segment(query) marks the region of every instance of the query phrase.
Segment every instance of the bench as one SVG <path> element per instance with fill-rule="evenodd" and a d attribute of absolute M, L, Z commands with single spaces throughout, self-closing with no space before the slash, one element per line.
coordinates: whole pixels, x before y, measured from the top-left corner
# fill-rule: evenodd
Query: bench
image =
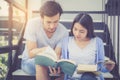
<path fill-rule="evenodd" d="M 35 75 L 31 75 L 25 72 L 21 69 L 19 69 L 15 71 L 11 74 L 13 75 L 13 80 L 20 80 L 20 79 L 24 80 L 28 79 L 26 80 L 35 80 Z M 108 72 L 109 73 L 102 73 L 104 77 L 105 78 L 109 79 L 110 77 L 110 79 L 114 77 L 113 76 L 112 74 Z M 50 74 L 49 76 L 53 79 L 52 80 L 60 76 L 61 75 L 54 75 Z M 109 58 L 107 57 L 105 57 L 105 60 L 109 60 Z M 21 56 L 18 57 L 21 59 Z"/>
<path fill-rule="evenodd" d="M 114 49 L 110 47 L 112 46 L 108 44 L 110 44 L 110 40 L 111 40 L 108 33 L 110 32 L 105 32 L 108 30 L 105 23 L 101 22 L 99 23 L 95 23 L 94 26 L 94 31 L 96 35 L 97 36 L 98 36 L 103 40 L 105 48 L 105 56 L 109 57 L 111 60 L 111 56 L 109 56 L 113 53 L 110 52 L 110 49 Z M 30 75 L 24 72 L 24 71 L 20 69 L 20 66 L 18 69 L 14 70 L 12 74 L 13 78 L 13 80 L 35 80 L 35 75 Z M 113 79 L 114 78 L 113 74 L 109 73 L 102 73 L 105 79 Z M 70 22 L 61 22 L 62 24 L 66 26 L 66 27 L 70 32 L 70 30 L 71 26 L 70 28 L 71 24 Z M 52 79 L 53 80 L 53 78 L 60 77 L 58 76 L 50 75 Z M 20 50 L 18 51 L 19 53 L 15 52 L 18 54 L 17 56 L 18 57 L 18 55 L 21 55 L 19 54 L 23 52 L 20 52 Z M 14 64 L 15 67 L 17 63 L 18 65 L 17 60 L 19 59 L 19 57 Z M 114 59 L 113 61 L 115 61 Z"/>
<path fill-rule="evenodd" d="M 13 80 L 21 80 L 19 79 L 23 80 L 27 80 L 25 79 L 30 80 L 35 80 L 35 75 L 32 75 L 28 74 L 21 69 L 19 69 L 15 71 L 11 74 L 13 75 Z M 110 79 L 108 78 L 113 78 L 113 75 L 110 73 L 102 73 L 104 77 L 105 78 Z M 59 78 L 59 75 L 58 76 Z"/>

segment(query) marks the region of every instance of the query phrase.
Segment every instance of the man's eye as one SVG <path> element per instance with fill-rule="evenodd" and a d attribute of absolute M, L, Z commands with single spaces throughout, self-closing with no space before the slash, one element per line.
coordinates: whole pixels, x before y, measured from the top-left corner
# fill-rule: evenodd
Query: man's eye
<path fill-rule="evenodd" d="M 56 23 L 58 23 L 58 21 L 53 22 Z"/>
<path fill-rule="evenodd" d="M 47 22 L 49 24 L 52 22 Z"/>

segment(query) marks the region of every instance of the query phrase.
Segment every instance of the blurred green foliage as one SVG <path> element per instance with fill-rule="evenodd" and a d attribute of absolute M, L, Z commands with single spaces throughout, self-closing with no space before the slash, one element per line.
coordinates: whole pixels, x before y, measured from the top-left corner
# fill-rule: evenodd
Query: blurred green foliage
<path fill-rule="evenodd" d="M 7 66 L 8 54 L 0 54 L 0 80 L 4 80 L 5 76 L 7 72 Z"/>

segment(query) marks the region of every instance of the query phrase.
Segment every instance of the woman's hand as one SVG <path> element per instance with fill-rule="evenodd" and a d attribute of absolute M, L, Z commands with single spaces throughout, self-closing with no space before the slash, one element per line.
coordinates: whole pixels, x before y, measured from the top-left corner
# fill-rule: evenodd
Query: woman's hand
<path fill-rule="evenodd" d="M 107 60 L 107 62 L 106 60 L 104 64 L 105 66 L 109 71 L 113 70 L 113 69 L 115 66 L 115 62 L 111 60 Z"/>

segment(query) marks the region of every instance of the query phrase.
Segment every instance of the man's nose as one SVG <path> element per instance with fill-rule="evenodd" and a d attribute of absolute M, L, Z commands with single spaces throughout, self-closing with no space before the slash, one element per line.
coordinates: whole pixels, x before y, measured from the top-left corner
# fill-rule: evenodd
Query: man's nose
<path fill-rule="evenodd" d="M 55 23 L 51 23 L 50 26 L 51 29 L 55 27 Z"/>

